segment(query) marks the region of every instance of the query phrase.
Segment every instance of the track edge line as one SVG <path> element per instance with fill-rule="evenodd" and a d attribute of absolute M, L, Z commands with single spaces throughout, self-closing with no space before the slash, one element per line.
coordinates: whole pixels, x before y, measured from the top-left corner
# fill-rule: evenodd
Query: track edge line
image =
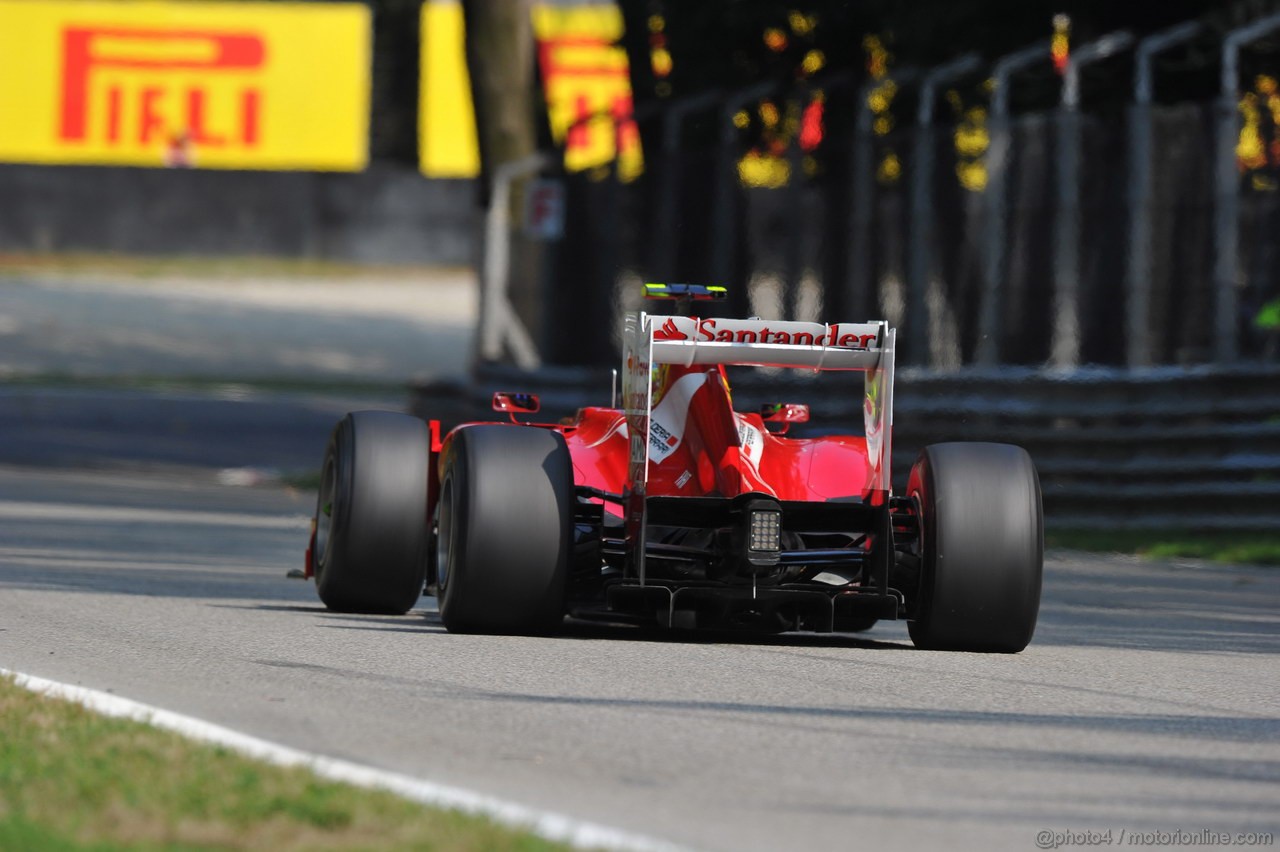
<path fill-rule="evenodd" d="M 279 766 L 306 768 L 320 777 L 369 789 L 384 790 L 419 803 L 487 817 L 505 826 L 525 830 L 548 840 L 563 842 L 578 848 L 622 850 L 629 852 L 683 852 L 685 847 L 473 791 L 297 749 L 246 734 L 210 722 L 98 690 L 60 682 L 0 667 L 0 677 L 9 677 L 18 686 L 39 694 L 70 701 L 102 715 L 139 721 L 193 740 L 225 747 L 245 756 Z"/>

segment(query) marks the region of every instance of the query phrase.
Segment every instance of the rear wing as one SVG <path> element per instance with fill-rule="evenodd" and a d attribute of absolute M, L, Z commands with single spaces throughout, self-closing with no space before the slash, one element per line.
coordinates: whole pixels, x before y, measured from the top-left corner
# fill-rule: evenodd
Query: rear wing
<path fill-rule="evenodd" d="M 643 494 L 647 480 L 650 414 L 652 406 L 652 366 L 661 364 L 696 365 L 728 364 L 826 370 L 855 370 L 865 372 L 864 425 L 869 458 L 873 468 L 873 499 L 887 498 L 890 482 L 893 376 L 896 332 L 884 321 L 857 323 L 823 323 L 661 316 L 637 312 L 626 315 L 624 334 L 623 402 L 630 436 L 629 485 L 633 493 Z"/>

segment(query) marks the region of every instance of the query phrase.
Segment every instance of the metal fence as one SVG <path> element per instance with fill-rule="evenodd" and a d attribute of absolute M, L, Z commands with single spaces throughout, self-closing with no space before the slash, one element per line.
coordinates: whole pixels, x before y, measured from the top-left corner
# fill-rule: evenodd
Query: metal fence
<path fill-rule="evenodd" d="M 937 72 L 901 75 L 901 87 L 916 99 L 915 121 L 877 133 L 866 105 L 870 88 L 841 78 L 782 93 L 766 85 L 732 93 L 713 92 L 665 105 L 663 111 L 639 117 L 648 160 L 642 177 L 623 185 L 605 170 L 566 176 L 569 232 L 556 250 L 553 299 L 600 324 L 635 305 L 642 279 L 726 283 L 733 295 L 727 313 L 795 318 L 885 318 L 899 328 L 901 361 L 943 370 L 974 366 L 1191 365 L 1277 358 L 1276 334 L 1253 323 L 1263 306 L 1280 298 L 1280 255 L 1275 247 L 1280 201 L 1274 177 L 1240 173 L 1236 150 L 1242 124 L 1236 94 L 1206 103 L 1152 104 L 1149 89 L 1130 103 L 1097 108 L 1066 96 L 1057 108 L 1011 114 L 993 102 L 979 131 L 986 136 L 978 186 L 957 176 L 976 162 L 957 145 L 962 126 L 938 107 L 943 89 Z M 824 88 L 826 133 L 818 150 L 803 150 L 797 133 L 775 163 L 791 176 L 773 188 L 749 187 L 738 173 L 747 146 L 732 122 L 738 112 L 771 97 L 783 113 L 798 113 L 818 85 Z M 537 339 L 550 363 L 609 362 L 615 352 L 605 329 L 591 342 L 552 315 Z M 1147 56 L 1166 45 L 1150 38 L 1138 45 Z M 1254 30 L 1280 29 L 1280 19 L 1265 19 Z M 1129 49 L 1127 35 L 1106 50 Z"/>

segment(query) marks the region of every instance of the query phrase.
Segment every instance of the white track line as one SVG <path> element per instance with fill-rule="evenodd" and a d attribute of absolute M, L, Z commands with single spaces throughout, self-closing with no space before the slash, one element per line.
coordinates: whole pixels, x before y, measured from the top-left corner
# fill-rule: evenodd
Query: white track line
<path fill-rule="evenodd" d="M 597 848 L 646 852 L 679 852 L 682 848 L 673 844 L 474 792 L 295 749 L 247 735 L 212 723 L 100 691 L 54 681 L 0 668 L 0 677 L 11 677 L 17 685 L 43 695 L 75 702 L 104 715 L 135 720 L 196 740 L 226 747 L 248 757 L 284 767 L 305 767 L 321 777 L 366 788 L 382 789 L 423 804 L 483 815 L 501 824 L 531 832 L 543 838 L 582 848 Z"/>
<path fill-rule="evenodd" d="M 160 523 L 205 526 L 230 526 L 260 529 L 304 529 L 309 527 L 310 518 L 302 515 L 284 516 L 257 515 L 225 512 L 177 510 L 158 508 L 63 504 L 0 500 L 0 516 L 7 520 L 96 522 L 103 523 Z"/>

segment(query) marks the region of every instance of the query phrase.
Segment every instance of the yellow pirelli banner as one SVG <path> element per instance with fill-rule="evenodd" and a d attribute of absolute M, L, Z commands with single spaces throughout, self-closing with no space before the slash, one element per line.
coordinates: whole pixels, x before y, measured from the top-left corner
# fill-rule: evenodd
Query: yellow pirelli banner
<path fill-rule="evenodd" d="M 643 170 L 640 136 L 634 119 L 627 56 L 620 43 L 623 33 L 623 18 L 615 2 L 593 2 L 577 5 L 534 4 L 532 18 L 551 131 L 556 140 L 564 145 L 567 171 L 590 169 L 617 159 L 620 178 L 630 180 Z"/>
<path fill-rule="evenodd" d="M 170 2 L 135 0 L 0 0 L 0 161 L 57 164 L 88 164 L 282 170 L 360 171 L 367 164 L 372 21 L 367 7 L 358 3 Z"/>
<path fill-rule="evenodd" d="M 530 8 L 550 128 L 556 142 L 564 147 L 565 169 L 578 172 L 616 162 L 622 180 L 631 180 L 644 169 L 639 133 L 632 111 L 632 98 L 626 53 L 619 43 L 624 29 L 620 9 L 610 0 L 564 5 L 534 1 Z M 473 102 L 465 54 L 465 22 L 460 0 L 425 0 L 421 15 L 421 43 L 419 131 L 421 172 L 428 177 L 457 178 L 475 177 L 480 167 Z"/>
<path fill-rule="evenodd" d="M 465 55 L 465 23 L 460 0 L 425 0 L 421 9 L 420 25 L 419 136 L 420 170 L 427 177 L 452 178 L 471 178 L 478 174 L 480 165 L 474 107 Z"/>

